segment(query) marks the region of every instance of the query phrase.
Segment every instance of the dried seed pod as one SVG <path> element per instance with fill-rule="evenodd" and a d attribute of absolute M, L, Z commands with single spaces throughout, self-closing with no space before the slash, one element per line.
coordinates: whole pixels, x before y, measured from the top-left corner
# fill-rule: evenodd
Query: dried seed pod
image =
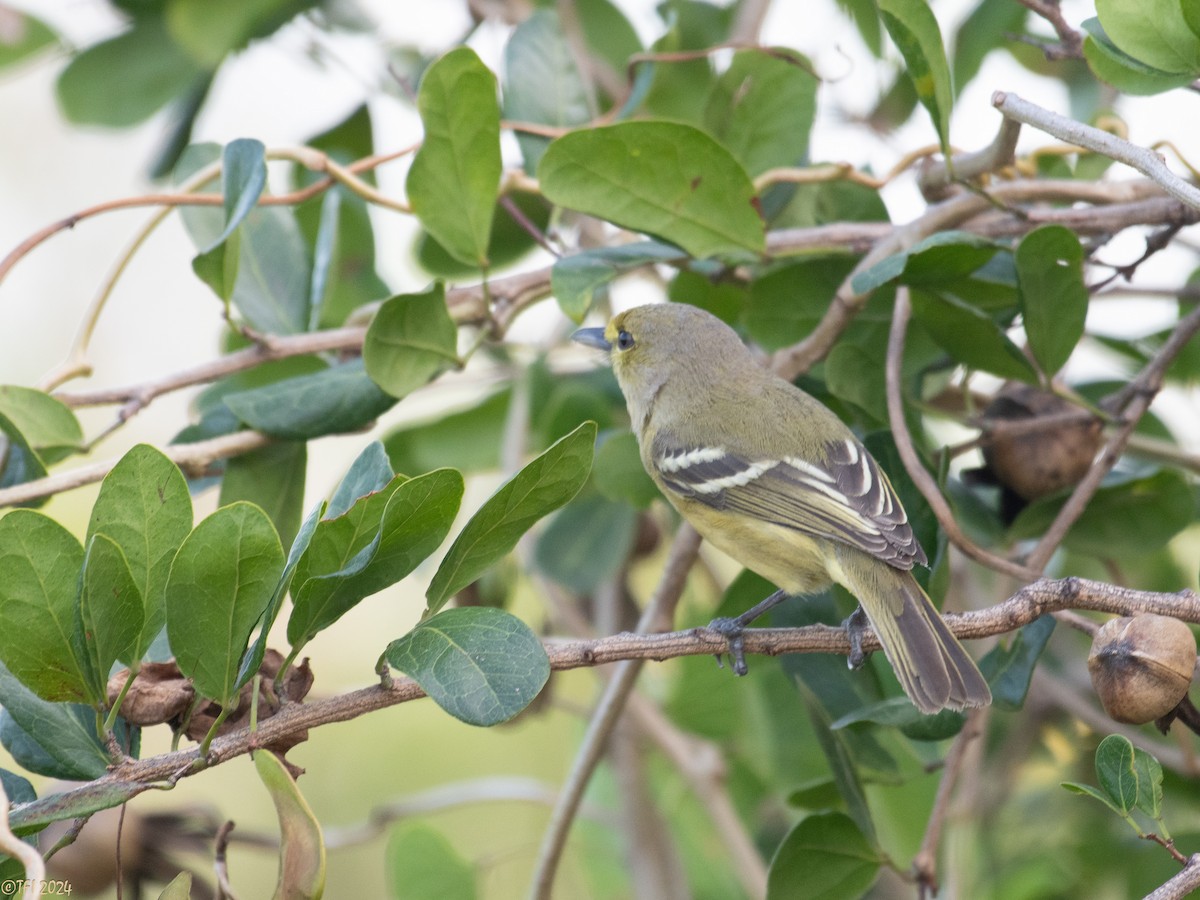
<path fill-rule="evenodd" d="M 1115 618 L 1105 623 L 1096 633 L 1088 659 L 1088 666 L 1094 688 L 1108 714 L 1116 721 L 1131 724 L 1143 724 L 1155 721 L 1171 712 L 1188 693 L 1196 661 L 1196 641 L 1190 629 L 1177 618 L 1144 613 L 1134 617 Z"/>
<path fill-rule="evenodd" d="M 1016 431 L 1005 428 L 1005 422 L 1021 422 L 1060 415 L 1076 409 L 1058 396 L 1026 385 L 1007 385 L 982 414 L 985 421 L 983 455 L 988 470 L 997 483 L 1005 486 L 1026 502 L 1050 495 L 1077 484 L 1087 472 L 1100 446 L 1102 427 L 1099 419 L 1091 418 L 1049 425 L 1045 429 Z"/>

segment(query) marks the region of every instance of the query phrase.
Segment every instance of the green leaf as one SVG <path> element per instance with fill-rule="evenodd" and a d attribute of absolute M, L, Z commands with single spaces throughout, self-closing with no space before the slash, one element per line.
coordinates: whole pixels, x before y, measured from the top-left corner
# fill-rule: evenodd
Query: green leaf
<path fill-rule="evenodd" d="M 242 138 L 232 141 L 224 147 L 222 158 L 222 189 L 224 200 L 225 224 L 221 233 L 204 252 L 211 250 L 222 243 L 236 230 L 255 207 L 266 183 L 267 172 L 266 168 L 265 147 L 260 141 Z"/>
<path fill-rule="evenodd" d="M 1060 786 L 1071 792 L 1092 797 L 1098 800 L 1118 814 L 1123 814 L 1122 809 L 1113 802 L 1106 793 L 1094 787 L 1089 785 L 1071 782 L 1062 782 Z"/>
<path fill-rule="evenodd" d="M 77 585 L 84 552 L 77 539 L 54 520 L 32 510 L 15 510 L 0 518 L 0 603 L 0 659 L 11 672 L 40 697 L 52 701 L 88 699 L 86 671 L 78 654 L 78 635 L 75 610 Z"/>
<path fill-rule="evenodd" d="M 435 613 L 455 594 L 477 579 L 487 568 L 511 551 L 519 539 L 536 521 L 568 502 L 579 490 L 587 479 L 591 465 L 597 429 L 594 422 L 585 422 L 529 463 L 485 502 L 458 535 L 440 565 L 427 591 L 427 617 Z"/>
<path fill-rule="evenodd" d="M 949 126 L 953 100 L 952 81 L 937 20 L 925 0 L 879 0 L 878 6 L 886 28 L 905 60 L 908 75 L 916 89 L 919 100 L 931 114 L 944 154 L 950 156 Z"/>
<path fill-rule="evenodd" d="M 876 841 L 870 806 L 866 797 L 860 775 L 860 769 L 851 752 L 850 745 L 851 737 L 847 731 L 832 731 L 830 716 L 817 696 L 803 679 L 798 678 L 795 683 L 804 707 L 812 724 L 815 736 L 828 763 L 839 793 L 860 833 L 866 835 L 870 844 Z"/>
<path fill-rule="evenodd" d="M 351 312 L 366 303 L 388 295 L 390 291 L 377 274 L 374 230 L 365 200 L 339 185 L 327 192 L 320 200 L 302 204 L 296 208 L 296 218 L 306 241 L 314 247 L 313 274 L 309 284 L 310 324 L 316 316 L 315 327 L 328 328 L 343 324 Z M 374 153 L 375 143 L 370 114 L 366 105 L 362 105 L 324 133 L 306 140 L 306 145 L 326 153 L 343 165 Z M 298 166 L 293 168 L 293 187 L 298 189 L 315 183 L 321 175 Z M 335 219 L 336 234 L 331 243 L 326 236 L 331 227 L 331 219 Z M 361 172 L 358 176 L 373 185 L 376 181 L 370 172 Z"/>
<path fill-rule="evenodd" d="M 135 19 L 130 29 L 111 39 L 94 44 L 73 58 L 59 76 L 57 90 L 60 106 L 68 119 L 77 124 L 125 127 L 140 123 L 187 90 L 206 74 L 168 36 L 161 15 Z"/>
<path fill-rule="evenodd" d="M 312 0 L 165 0 L 165 20 L 172 38 L 200 64 L 216 68 L 228 53 L 245 47 L 252 38 L 271 33 L 297 13 L 315 4 Z"/>
<path fill-rule="evenodd" d="M 538 179 L 544 194 L 555 203 L 666 240 L 698 258 L 717 255 L 760 256 L 765 248 L 764 227 L 752 182 L 737 161 L 713 139 L 692 126 L 667 121 L 636 121 L 573 132 L 556 139 L 548 148 L 538 168 Z"/>
<path fill-rule="evenodd" d="M 757 278 L 750 286 L 747 304 L 742 317 L 742 322 L 751 338 L 766 350 L 773 351 L 797 342 L 810 334 L 827 310 L 838 288 L 854 266 L 854 260 L 841 257 L 825 257 L 788 263 Z"/>
<path fill-rule="evenodd" d="M 828 812 L 808 816 L 791 829 L 775 853 L 768 875 L 767 900 L 858 900 L 875 880 L 882 862 L 879 854 L 849 817 L 839 812 Z"/>
<path fill-rule="evenodd" d="M 596 292 L 624 273 L 652 263 L 678 261 L 682 258 L 677 248 L 653 241 L 642 241 L 628 244 L 591 249 L 560 258 L 554 263 L 551 274 L 551 289 L 562 311 L 577 324 L 581 322 L 592 305 Z"/>
<path fill-rule="evenodd" d="M 452 255 L 466 263 L 486 267 L 491 224 L 502 172 L 499 138 L 499 107 L 496 95 L 496 79 L 471 48 L 461 46 L 445 54 L 426 70 L 420 85 L 417 103 L 426 135 L 407 175 L 406 188 L 409 202 L 423 225 Z"/>
<path fill-rule="evenodd" d="M 626 430 L 602 438 L 598 445 L 593 466 L 593 480 L 597 490 L 611 500 L 624 502 L 640 509 L 647 509 L 653 501 L 661 496 L 659 490 L 645 470 L 641 458 L 636 436 L 630 431 Z"/>
<path fill-rule="evenodd" d="M 32 449 L 21 432 L 7 417 L 0 415 L 0 488 L 13 486 L 45 477 L 47 470 L 39 454 Z M 42 501 L 35 500 L 26 505 L 40 505 Z"/>
<path fill-rule="evenodd" d="M 1134 748 L 1129 739 L 1121 735 L 1109 735 L 1098 745 L 1095 756 L 1095 768 L 1100 787 L 1116 809 L 1126 814 L 1132 811 L 1136 806 L 1139 794 Z"/>
<path fill-rule="evenodd" d="M 284 558 L 278 537 L 266 513 L 251 504 L 242 502 L 221 508 L 201 522 L 180 547 L 171 567 L 166 593 L 168 639 L 181 672 L 193 680 L 198 693 L 228 707 L 236 695 L 239 667 L 252 629 L 268 605 L 284 570 Z"/>
<path fill-rule="evenodd" d="M 122 550 L 144 606 L 142 630 L 125 663 L 140 660 L 165 623 L 165 590 L 172 559 L 192 528 L 193 512 L 186 482 L 177 466 L 157 449 L 141 443 L 128 451 L 103 481 L 89 521 L 87 536 L 88 543 L 97 534 L 103 534 L 114 541 Z"/>
<path fill-rule="evenodd" d="M 82 430 L 73 412 L 62 402 L 46 393 L 31 388 L 9 385 L 0 385 L 0 414 L 19 431 L 30 448 L 36 451 L 41 458 L 52 462 L 83 447 L 83 437 Z"/>
<path fill-rule="evenodd" d="M 757 49 L 737 50 L 727 70 L 716 80 L 705 111 L 705 129 L 729 150 L 749 175 L 756 176 L 772 168 L 798 165 L 807 159 L 810 134 L 815 116 L 817 79 L 808 60 L 793 51 Z"/>
<path fill-rule="evenodd" d="M 857 293 L 864 294 L 894 280 L 913 286 L 931 287 L 956 282 L 975 272 L 990 261 L 999 250 L 999 245 L 985 238 L 962 231 L 946 231 L 936 233 L 901 252 L 888 257 L 854 277 L 851 288 Z"/>
<path fill-rule="evenodd" d="M 504 51 L 504 118 L 511 121 L 532 123 L 562 128 L 583 124 L 593 117 L 575 54 L 564 33 L 556 10 L 543 8 L 536 11 L 515 28 Z M 526 172 L 533 174 L 550 139 L 546 137 L 516 130 L 516 138 L 521 150 Z"/>
<path fill-rule="evenodd" d="M 124 552 L 112 539 L 101 533 L 90 537 L 84 558 L 79 597 L 79 610 L 91 684 L 90 703 L 107 707 L 106 685 L 110 671 L 117 660 L 130 660 L 141 633 L 144 620 L 144 607 L 141 595 L 131 573 Z"/>
<path fill-rule="evenodd" d="M 392 468 L 382 442 L 374 441 L 361 452 L 343 478 L 331 497 L 323 519 L 333 519 L 339 517 L 352 508 L 358 500 L 386 489 L 396 474 Z"/>
<path fill-rule="evenodd" d="M 33 694 L 7 667 L 0 665 L 0 740 L 18 763 L 28 770 L 51 777 L 78 780 L 90 780 L 105 775 L 110 761 L 96 734 L 94 709 L 68 704 L 48 702 Z M 85 714 L 81 717 L 77 712 L 82 709 Z"/>
<path fill-rule="evenodd" d="M 390 431 L 384 438 L 384 445 L 394 468 L 402 472 L 421 472 L 446 464 L 466 473 L 495 469 L 499 464 L 499 455 L 512 395 L 510 389 L 504 389 L 490 395 L 467 409 L 453 412 L 429 421 L 420 422 Z"/>
<path fill-rule="evenodd" d="M 979 665 L 992 690 L 994 704 L 1000 709 L 1017 710 L 1022 708 L 1028 691 L 1034 669 L 1055 627 L 1054 617 L 1043 615 L 1021 628 L 1006 647 L 998 646 L 988 652 L 980 661 Z"/>
<path fill-rule="evenodd" d="M 952 59 L 952 72 L 955 91 L 959 94 L 981 69 L 984 61 L 991 53 L 1007 44 L 1009 35 L 1023 33 L 1028 12 L 1027 8 L 1010 0 L 980 0 L 956 31 Z"/>
<path fill-rule="evenodd" d="M 193 880 L 192 871 L 184 870 L 168 883 L 159 896 L 157 900 L 191 900 L 191 892 Z"/>
<path fill-rule="evenodd" d="M 508 190 L 503 201 L 495 206 L 487 254 L 488 271 L 495 272 L 519 261 L 538 246 L 533 235 L 544 235 L 550 224 L 552 206 L 542 195 L 516 190 Z M 454 257 L 428 232 L 422 231 L 418 236 L 414 250 L 417 264 L 425 271 L 436 277 L 452 281 L 459 281 L 468 276 L 475 280 L 479 280 L 484 270 L 479 265 L 464 263 Z M 388 290 L 377 292 L 376 297 L 388 295 Z"/>
<path fill-rule="evenodd" d="M 540 641 L 522 621 L 502 610 L 485 607 L 467 607 L 445 610 L 426 619 L 405 636 L 390 643 L 384 653 L 390 665 L 412 677 L 439 706 L 458 719 L 472 725 L 491 726 L 508 720 L 524 709 L 536 697 L 550 676 L 549 661 Z"/>
<path fill-rule="evenodd" d="M 1150 476 L 1106 485 L 1098 490 L 1064 540 L 1064 545 L 1073 550 L 1104 559 L 1155 552 L 1191 523 L 1195 514 L 1195 503 L 1186 479 L 1176 471 L 1164 470 Z M 1010 536 L 1017 539 L 1032 538 L 1044 533 L 1065 501 L 1061 495 L 1034 501 L 1020 513 L 1010 529 Z"/>
<path fill-rule="evenodd" d="M 279 207 L 256 206 L 247 213 L 240 226 L 226 243 L 223 256 L 218 249 L 197 258 L 194 266 L 222 299 L 229 299 L 249 324 L 258 331 L 269 334 L 296 334 L 309 330 L 312 277 L 312 266 L 305 240 L 293 211 Z M 211 247 L 225 228 L 225 213 L 213 207 L 185 207 L 181 214 L 190 236 L 198 248 Z M 175 180 L 181 182 L 221 156 L 221 147 L 211 144 L 189 146 L 176 169 Z"/>
<path fill-rule="evenodd" d="M 318 900 L 324 892 L 326 873 L 326 855 L 322 827 L 282 761 L 273 751 L 259 748 L 254 754 L 254 765 L 260 779 L 270 794 L 275 807 L 280 829 L 279 874 L 274 897 Z"/>
<path fill-rule="evenodd" d="M 1089 298 L 1089 294 L 1083 280 L 1083 250 L 1076 235 L 1064 226 L 1049 225 L 1033 230 L 1022 239 L 1015 252 L 1023 320 L 1031 350 L 1046 376 L 1053 377 L 1066 362 L 1083 334 Z"/>
<path fill-rule="evenodd" d="M 453 844 L 437 830 L 410 820 L 394 828 L 388 842 L 386 853 L 386 877 L 392 896 L 399 898 L 414 898 L 443 897 L 447 900 L 472 900 L 478 896 L 478 885 L 474 866 L 456 850 Z"/>
<path fill-rule="evenodd" d="M 1188 26 L 1179 0 L 1096 0 L 1096 12 L 1104 31 L 1119 49 L 1133 58 L 1162 71 L 1174 74 L 1189 74 L 1194 78 L 1200 71 L 1200 39 Z"/>
<path fill-rule="evenodd" d="M 324 502 L 319 502 L 305 519 L 291 545 L 283 571 L 267 606 L 258 622 L 259 633 L 243 657 L 238 674 L 237 686 L 239 690 L 258 672 L 265 656 L 272 626 L 276 620 L 291 586 L 299 561 L 307 550 L 326 506 Z"/>
<path fill-rule="evenodd" d="M 1134 747 L 1134 770 L 1138 785 L 1137 808 L 1150 817 L 1156 819 L 1160 818 L 1163 795 L 1163 770 L 1158 760 L 1143 749 Z"/>
<path fill-rule="evenodd" d="M 1087 33 L 1083 46 L 1084 57 L 1093 73 L 1101 80 L 1121 91 L 1133 95 L 1151 95 L 1161 93 L 1190 84 L 1196 78 L 1192 73 L 1174 74 L 1162 71 L 1132 57 L 1120 50 L 1106 34 L 1098 19 L 1093 17 L 1085 20 L 1080 24 Z"/>
<path fill-rule="evenodd" d="M 334 622 L 361 600 L 403 579 L 441 544 L 449 532 L 459 508 L 464 488 L 462 476 L 456 469 L 441 469 L 400 483 L 391 493 L 375 528 L 365 533 L 371 538 L 362 549 L 354 550 L 363 531 L 361 526 L 355 530 L 353 517 L 320 523 L 313 539 L 313 555 L 317 555 L 321 543 L 348 539 L 342 554 L 355 550 L 342 566 L 334 571 L 322 572 L 302 564 L 293 594 L 294 609 L 288 624 L 288 640 L 295 646 L 304 643 Z"/>
<path fill-rule="evenodd" d="M 10 7 L 8 11 L 10 18 L 6 25 L 8 30 L 0 41 L 0 68 L 13 65 L 47 47 L 58 43 L 58 39 L 54 32 L 39 19 Z"/>
<path fill-rule="evenodd" d="M 218 506 L 226 506 L 239 501 L 248 501 L 262 508 L 271 519 L 283 545 L 290 546 L 297 533 L 302 518 L 307 464 L 307 445 L 302 441 L 275 443 L 231 459 L 227 462 L 219 493 Z"/>
<path fill-rule="evenodd" d="M 281 439 L 304 440 L 324 435 L 358 430 L 396 404 L 396 398 L 384 393 L 365 373 L 363 360 L 357 359 L 338 364 L 318 373 L 290 378 L 259 388 L 227 394 L 223 401 L 241 421 L 252 428 Z"/>
<path fill-rule="evenodd" d="M 85 818 L 93 813 L 118 806 L 149 788 L 145 783 L 111 781 L 98 781 L 59 793 L 50 794 L 19 808 L 13 809 L 10 816 L 10 825 L 15 833 L 30 833 L 41 829 L 51 822 L 69 819 Z"/>
<path fill-rule="evenodd" d="M 1020 350 L 993 319 L 981 311 L 951 296 L 930 293 L 922 290 L 913 290 L 912 302 L 915 318 L 923 325 L 935 342 L 954 358 L 970 368 L 983 370 L 1002 377 L 1037 384 L 1037 374 Z"/>
<path fill-rule="evenodd" d="M 443 285 L 438 281 L 427 292 L 396 295 L 384 302 L 368 328 L 363 349 L 366 371 L 372 380 L 393 397 L 400 398 L 428 382 L 445 370 L 462 365 L 457 353 L 457 328 L 447 309 Z"/>
<path fill-rule="evenodd" d="M 588 595 L 617 573 L 628 558 L 637 531 L 637 511 L 626 503 L 614 502 L 599 495 L 590 495 L 569 504 L 553 517 L 538 537 L 534 552 L 534 560 L 539 569 L 552 579 L 578 594 Z"/>

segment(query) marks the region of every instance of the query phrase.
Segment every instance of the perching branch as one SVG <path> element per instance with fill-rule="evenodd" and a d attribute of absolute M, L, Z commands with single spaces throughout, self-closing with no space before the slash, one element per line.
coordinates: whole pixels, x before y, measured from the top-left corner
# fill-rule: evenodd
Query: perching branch
<path fill-rule="evenodd" d="M 976 639 L 1013 632 L 1045 614 L 1070 608 L 1116 615 L 1154 613 L 1200 624 L 1200 595 L 1190 589 L 1171 594 L 1136 590 L 1080 578 L 1042 579 L 1019 590 L 1007 600 L 986 609 L 944 616 L 949 628 L 961 639 Z M 287 704 L 274 716 L 259 722 L 256 734 L 245 728 L 217 738 L 211 745 L 208 764 L 217 764 L 308 729 L 343 721 L 425 696 L 419 686 L 409 678 L 393 678 L 389 686 L 376 685 L 310 703 Z M 593 640 L 545 641 L 552 670 L 561 671 L 623 661 L 665 660 L 687 655 L 714 655 L 727 651 L 727 638 L 704 627 L 667 633 L 623 633 Z M 162 783 L 195 774 L 195 749 L 167 753 L 141 760 L 128 760 L 94 782 L 20 806 L 14 812 L 19 824 L 60 810 L 59 818 L 74 817 L 85 799 L 94 803 L 119 792 L 127 798 Z M 820 625 L 795 628 L 748 629 L 743 636 L 747 654 L 772 655 L 807 652 L 849 654 L 850 646 L 844 628 Z M 679 589 L 695 548 L 695 538 L 678 538 L 658 593 L 665 603 Z M 877 650 L 881 645 L 870 627 L 863 634 L 863 650 Z"/>

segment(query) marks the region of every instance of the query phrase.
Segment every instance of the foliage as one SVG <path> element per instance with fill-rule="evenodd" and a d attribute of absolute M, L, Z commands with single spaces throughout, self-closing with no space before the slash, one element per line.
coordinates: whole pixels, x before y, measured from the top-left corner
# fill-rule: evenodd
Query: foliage
<path fill-rule="evenodd" d="M 1174 863 L 1164 848 L 1135 843 L 1095 804 L 1063 809 L 1056 784 L 1092 797 L 1182 860 L 1200 844 L 1163 824 L 1164 797 L 1184 811 L 1199 800 L 1181 753 L 1145 734 L 1099 739 L 1097 703 L 1082 692 L 1086 646 L 1039 607 L 1005 606 L 1009 576 L 1099 579 L 1060 582 L 1066 605 L 1130 614 L 1156 604 L 1193 623 L 1197 522 L 1197 461 L 1157 394 L 1196 405 L 1198 292 L 1171 261 L 1196 255 L 1177 235 L 1200 218 L 1200 208 L 1150 161 L 1138 180 L 1108 171 L 1118 154 L 1142 149 L 1119 139 L 1140 95 L 1175 95 L 1200 78 L 1200 12 L 1181 0 L 1096 0 L 1094 17 L 1070 23 L 1055 3 L 978 0 L 961 23 L 922 0 L 827 4 L 864 67 L 841 77 L 861 89 L 886 84 L 854 117 L 839 105 L 819 34 L 795 46 L 770 45 L 750 3 L 662 2 L 650 47 L 613 0 L 494 5 L 515 21 L 474 20 L 456 45 L 386 47 L 418 143 L 393 146 L 376 90 L 301 148 L 269 148 L 253 133 L 218 145 L 191 140 L 232 60 L 301 27 L 325 40 L 374 40 L 367 16 L 333 0 L 107 0 L 120 22 L 111 36 L 52 58 L 53 25 L 0 6 L 0 66 L 55 65 L 61 113 L 78 126 L 162 125 L 155 204 L 178 210 L 196 253 L 177 278 L 206 285 L 225 330 L 214 362 L 117 396 L 70 382 L 89 372 L 97 321 L 84 322 L 70 364 L 33 386 L 0 387 L 0 742 L 23 775 L 0 770 L 17 837 L 110 808 L 250 750 L 280 819 L 278 896 L 338 891 L 337 857 L 285 754 L 313 728 L 425 695 L 457 721 L 500 731 L 549 777 L 561 777 L 564 740 L 547 749 L 522 730 L 568 719 L 550 670 L 677 655 L 638 696 L 633 742 L 618 730 L 568 849 L 567 878 L 578 896 L 624 896 L 662 882 L 695 896 L 863 897 L 888 869 L 977 898 L 1061 895 L 1062 881 L 1131 895 L 1167 881 Z M 933 564 L 919 575 L 937 601 L 978 611 L 976 635 L 1003 636 L 980 660 L 996 700 L 988 713 L 919 715 L 879 654 L 857 673 L 828 652 L 754 658 L 747 680 L 717 669 L 702 636 L 681 631 L 668 651 L 613 633 L 634 627 L 634 600 L 691 626 L 747 608 L 774 588 L 705 554 L 697 565 L 642 467 L 633 427 L 611 374 L 561 346 L 571 323 L 602 322 L 635 282 L 720 316 L 859 433 L 889 475 Z M 562 798 L 543 849 L 506 892 L 487 871 L 532 838 L 492 827 L 488 852 L 424 814 L 392 831 L 380 869 L 395 897 L 468 896 L 548 895 L 571 812 Z M 1058 139 L 1019 159 L 1004 136 L 962 130 L 956 111 L 979 101 L 980 73 L 1004 62 L 1069 93 L 1074 120 L 1065 134 L 1042 109 L 1033 123 Z M 352 652 L 368 690 L 305 702 L 326 661 L 301 657 L 358 605 L 397 584 L 413 599 L 412 626 Z M 120 445 L 124 424 L 166 391 L 200 387 L 173 439 Z M 774 611 L 785 640 L 813 641 L 853 609 L 840 588 Z M 399 215 L 414 228 L 409 274 L 393 285 L 378 270 L 375 228 L 381 215 Z M 1008 482 L 989 455 L 1004 433 L 1055 486 L 1033 494 Z M 338 434 L 358 449 L 333 491 L 321 497 L 310 447 Z M 80 460 L 102 435 L 78 409 L 121 403 L 100 468 Z M 96 479 L 101 482 L 82 529 L 47 498 Z M 619 710 L 603 704 L 582 740 L 581 761 L 596 759 Z M 1118 331 L 1095 325 L 1122 290 L 1140 303 Z M 171 729 L 173 753 L 140 760 L 143 728 Z M 535 306 L 553 327 L 525 346 L 511 326 Z M 954 840 L 935 845 L 955 785 L 966 809 Z M 405 179 L 380 189 L 374 171 L 398 158 Z M 1070 781 L 1094 748 L 1098 788 Z M 1064 459 L 1056 436 L 1075 426 L 1089 436 Z M 156 689 L 177 703 L 154 719 L 141 704 Z M 35 241 L 0 261 L 0 283 L 34 249 Z M 857 135 L 823 164 L 836 124 Z M 890 186 L 913 179 L 921 197 L 898 201 Z M 1126 232 L 1146 238 L 1140 257 L 1113 239 Z M 78 789 L 47 788 L 39 777 L 85 781 Z M 162 896 L 190 896 L 186 872 Z M 616 807 L 637 827 L 611 827 Z M 153 680 L 165 662 L 174 688 Z"/>

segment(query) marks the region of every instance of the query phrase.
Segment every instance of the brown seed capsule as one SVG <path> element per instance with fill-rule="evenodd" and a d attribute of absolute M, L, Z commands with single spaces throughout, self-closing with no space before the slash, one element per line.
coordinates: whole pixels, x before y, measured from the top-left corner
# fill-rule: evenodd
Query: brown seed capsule
<path fill-rule="evenodd" d="M 1191 630 L 1179 619 L 1151 614 L 1109 619 L 1096 633 L 1088 659 L 1088 666 L 1094 688 L 1106 712 L 1116 721 L 1131 724 L 1143 724 L 1155 721 L 1171 712 L 1187 694 L 1195 667 L 1197 646 Z"/>
<path fill-rule="evenodd" d="M 1006 430 L 1005 424 L 1058 416 L 1076 409 L 1053 394 L 1025 385 L 1006 385 L 984 412 L 985 421 L 983 455 L 988 469 L 997 482 L 1007 487 L 1025 501 L 1031 501 L 1075 485 L 1086 473 L 1099 449 L 1102 429 L 1100 419 L 1090 418 L 1069 422 L 1059 422 L 1038 430 Z"/>

